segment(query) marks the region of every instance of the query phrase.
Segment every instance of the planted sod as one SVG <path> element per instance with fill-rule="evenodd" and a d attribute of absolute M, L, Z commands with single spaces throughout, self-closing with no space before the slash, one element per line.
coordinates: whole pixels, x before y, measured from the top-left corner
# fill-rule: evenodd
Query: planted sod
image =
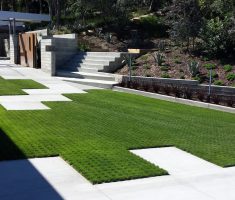
<path fill-rule="evenodd" d="M 0 95 L 23 95 L 27 94 L 21 89 L 45 89 L 45 86 L 42 85 L 32 80 L 6 80 L 0 77 Z"/>
<path fill-rule="evenodd" d="M 0 126 L 2 130 L 0 133 L 0 141 L 9 145 L 0 145 L 0 160 L 23 158 L 41 157 L 59 155 L 69 162 L 77 170 L 93 183 L 98 183 L 115 181 L 162 175 L 168 174 L 167 172 L 132 154 L 128 150 L 130 149 L 169 146 L 175 146 L 216 164 L 222 166 L 228 166 L 235 165 L 235 115 L 216 111 L 172 103 L 134 95 L 114 92 L 107 90 L 93 90 L 86 94 L 76 94 L 66 95 L 74 101 L 70 102 L 45 102 L 52 110 L 40 111 L 7 111 L 0 106 Z"/>

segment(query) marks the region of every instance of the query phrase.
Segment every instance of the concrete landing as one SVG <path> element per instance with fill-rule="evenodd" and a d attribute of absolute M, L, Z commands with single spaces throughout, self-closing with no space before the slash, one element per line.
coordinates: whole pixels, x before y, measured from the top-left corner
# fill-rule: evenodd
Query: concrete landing
<path fill-rule="evenodd" d="M 197 173 L 197 174 L 211 172 L 216 171 L 224 169 L 223 168 L 211 163 L 204 160 L 191 154 L 179 149 L 175 147 L 166 147 L 162 148 L 155 148 L 149 149 L 135 150 L 131 150 L 131 152 L 158 166 L 159 166 L 167 171 L 171 175 L 189 175 Z"/>
<path fill-rule="evenodd" d="M 89 182 L 81 175 L 62 159 L 59 157 L 31 159 L 27 160 L 0 162 L 0 200 L 10 200 L 15 199 L 19 200 L 44 199 L 89 200 L 168 200 L 172 199 L 177 200 L 235 200 L 235 167 L 227 168 L 221 168 L 176 148 L 160 148 L 158 149 L 148 149 L 131 151 L 153 163 L 157 163 L 161 167 L 169 171 L 171 175 L 111 183 L 94 185 Z"/>

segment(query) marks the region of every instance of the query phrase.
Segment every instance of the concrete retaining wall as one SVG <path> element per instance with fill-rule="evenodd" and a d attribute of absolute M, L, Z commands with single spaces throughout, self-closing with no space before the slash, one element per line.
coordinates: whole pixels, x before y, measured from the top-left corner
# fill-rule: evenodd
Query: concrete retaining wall
<path fill-rule="evenodd" d="M 41 42 L 41 68 L 43 71 L 48 73 L 53 76 L 54 74 L 55 76 L 56 63 L 55 56 L 56 56 L 55 52 L 51 51 L 51 49 L 53 45 L 53 40 L 51 39 L 42 39 Z"/>
<path fill-rule="evenodd" d="M 192 80 L 173 79 L 162 78 L 146 77 L 141 77 L 135 76 L 137 77 L 132 77 L 132 81 L 136 81 L 141 84 L 142 83 L 150 83 L 148 84 L 156 83 L 164 85 L 168 85 L 181 86 L 187 87 L 193 90 L 198 91 L 207 91 L 209 90 L 209 86 L 207 85 L 201 84 L 200 85 L 198 81 Z M 211 89 L 212 89 L 212 93 L 215 93 L 219 95 L 228 96 L 234 96 L 235 94 L 235 89 L 234 87 L 220 86 L 212 86 Z M 128 76 L 124 76 L 123 75 L 122 80 L 126 81 L 128 80 Z"/>
<path fill-rule="evenodd" d="M 18 50 L 18 36 L 15 36 L 15 37 L 12 35 L 10 35 L 10 43 L 9 41 L 10 45 L 10 51 L 9 53 L 10 57 L 10 61 L 13 65 L 14 64 L 18 63 L 17 52 L 18 52 L 17 48 Z"/>
<path fill-rule="evenodd" d="M 77 53 L 78 49 L 77 44 L 78 44 L 77 39 L 77 35 L 75 34 L 67 34 L 63 35 L 53 35 L 53 44 L 55 48 L 56 54 L 56 68 L 63 67 L 63 65 L 67 62 Z"/>
<path fill-rule="evenodd" d="M 77 35 L 75 34 L 67 34 L 65 35 L 55 35 L 51 37 L 42 37 L 41 44 L 41 66 L 42 70 L 47 72 L 54 76 L 56 71 L 56 68 L 58 68 L 62 66 L 72 58 L 77 52 Z"/>

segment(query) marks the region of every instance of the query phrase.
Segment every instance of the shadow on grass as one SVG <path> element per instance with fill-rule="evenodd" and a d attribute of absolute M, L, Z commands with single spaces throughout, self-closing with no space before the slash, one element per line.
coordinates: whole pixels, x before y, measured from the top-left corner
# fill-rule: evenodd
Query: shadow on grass
<path fill-rule="evenodd" d="M 52 200 L 63 199 L 53 187 L 33 165 L 28 161 L 23 153 L 5 133 L 0 127 L 0 158 L 1 162 L 0 163 L 0 200 L 11 199 L 16 199 L 20 200 L 23 199 L 48 199 Z"/>

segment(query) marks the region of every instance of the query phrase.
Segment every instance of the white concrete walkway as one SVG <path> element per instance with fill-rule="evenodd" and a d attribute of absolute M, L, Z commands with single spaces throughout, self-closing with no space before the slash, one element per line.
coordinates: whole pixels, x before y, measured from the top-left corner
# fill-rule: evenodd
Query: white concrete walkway
<path fill-rule="evenodd" d="M 76 84 L 76 86 L 61 80 L 58 78 L 49 76 L 49 75 L 43 72 L 39 69 L 26 68 L 8 64 L 8 61 L 0 61 L 0 77 L 3 77 L 5 79 L 31 79 L 35 81 L 40 83 L 49 89 L 23 89 L 23 91 L 29 95 L 2 96 L 0 96 L 0 103 L 5 109 L 10 110 L 44 110 L 51 109 L 40 102 L 57 101 L 72 101 L 61 94 L 69 94 L 71 93 L 76 94 L 81 93 L 85 93 L 84 89 L 94 89 L 94 87 L 80 85 Z"/>
<path fill-rule="evenodd" d="M 132 152 L 169 171 L 171 175 L 167 176 L 149 178 L 127 181 L 95 185 L 90 183 L 62 159 L 58 157 L 33 159 L 27 160 L 0 162 L 0 200 L 7 200 L 15 199 L 20 200 L 42 199 L 91 200 L 168 200 L 235 200 L 235 167 L 227 168 L 222 168 L 194 156 L 178 149 L 172 147 L 168 148 L 161 148 L 132 151 Z"/>

